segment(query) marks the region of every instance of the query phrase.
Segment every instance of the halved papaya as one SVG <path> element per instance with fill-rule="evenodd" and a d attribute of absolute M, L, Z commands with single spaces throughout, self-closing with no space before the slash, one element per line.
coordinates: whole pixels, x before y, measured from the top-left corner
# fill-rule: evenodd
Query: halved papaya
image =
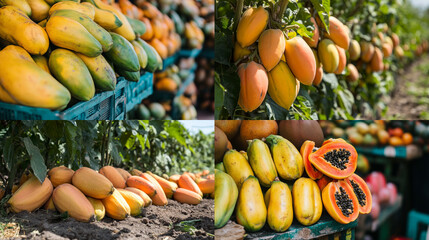
<path fill-rule="evenodd" d="M 335 182 L 331 182 L 323 189 L 322 194 L 323 205 L 331 217 L 338 222 L 343 224 L 347 224 L 356 220 L 359 214 L 359 204 L 351 186 L 344 180 L 342 180 Z"/>
<path fill-rule="evenodd" d="M 350 144 L 340 140 L 335 140 L 331 142 L 324 145 L 316 151 L 310 154 L 308 158 L 315 168 L 316 168 L 325 175 L 326 175 L 334 179 L 343 179 L 348 177 L 354 173 L 356 169 L 357 165 L 357 153 L 355 148 Z"/>
<path fill-rule="evenodd" d="M 337 141 L 345 143 L 347 143 L 344 139 L 340 138 L 334 139 L 336 138 L 331 138 L 326 140 L 325 140 L 322 145 L 322 146 L 327 144 L 330 143 Z"/>
<path fill-rule="evenodd" d="M 322 190 L 323 192 L 323 190 L 329 183 L 333 181 L 333 179 L 325 175 L 323 175 L 322 178 L 318 179 L 316 182 L 321 192 Z"/>
<path fill-rule="evenodd" d="M 312 153 L 314 148 L 315 148 L 315 143 L 314 141 L 306 140 L 302 145 L 300 150 L 304 163 L 305 170 L 307 174 L 310 178 L 314 180 L 319 179 L 324 175 L 316 169 L 310 162 L 308 156 Z"/>
<path fill-rule="evenodd" d="M 370 191 L 369 188 L 364 180 L 359 176 L 355 174 L 352 174 L 351 176 L 345 179 L 346 182 L 350 184 L 357 199 L 359 204 L 359 213 L 366 214 L 370 213 L 371 212 L 372 204 L 372 196 Z"/>

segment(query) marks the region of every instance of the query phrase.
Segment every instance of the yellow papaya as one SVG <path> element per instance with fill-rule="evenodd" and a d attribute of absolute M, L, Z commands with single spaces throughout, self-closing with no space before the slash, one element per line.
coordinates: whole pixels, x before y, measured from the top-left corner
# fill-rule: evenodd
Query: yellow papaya
<path fill-rule="evenodd" d="M 54 78 L 48 73 L 42 70 L 33 60 L 26 50 L 18 46 L 10 45 L 0 51 L 0 100 L 4 102 L 23 105 L 27 106 L 54 109 L 62 109 L 68 104 L 71 98 L 70 92 Z"/>
<path fill-rule="evenodd" d="M 34 61 L 41 69 L 50 74 L 50 72 L 48 64 L 48 60 L 45 56 L 41 55 L 33 55 L 32 57 Z"/>
<path fill-rule="evenodd" d="M 32 176 L 32 177 L 22 184 L 7 202 L 9 204 L 10 208 L 13 212 L 18 213 L 22 211 L 26 211 L 31 212 L 43 206 L 45 202 L 49 200 L 50 196 L 52 195 L 53 187 L 49 179 L 45 178 L 42 184 L 36 176 Z"/>
<path fill-rule="evenodd" d="M 341 22 L 336 18 L 330 15 L 329 20 L 329 33 L 326 33 L 326 36 L 332 40 L 335 44 L 346 50 L 348 50 L 350 43 L 349 32 L 347 27 Z"/>
<path fill-rule="evenodd" d="M 323 39 L 319 44 L 318 48 L 318 52 L 319 60 L 322 64 L 323 70 L 328 73 L 333 73 L 338 69 L 339 61 L 339 56 L 338 51 L 334 42 L 328 39 Z"/>
<path fill-rule="evenodd" d="M 286 41 L 285 43 L 285 38 L 283 32 L 279 29 L 267 29 L 260 35 L 258 43 L 258 49 L 260 58 L 264 66 L 268 72 L 272 70 L 279 62 L 284 52 Z"/>
<path fill-rule="evenodd" d="M 311 85 L 315 77 L 316 71 L 316 62 L 313 54 L 311 49 L 307 43 L 300 37 L 295 37 L 286 41 L 285 52 L 286 61 L 289 67 L 296 78 L 298 80 L 303 84 L 307 85 Z"/>
<path fill-rule="evenodd" d="M 265 98 L 266 93 L 268 88 L 268 78 L 266 70 L 263 66 L 253 61 L 249 62 L 251 63 L 241 64 L 238 68 L 238 74 L 240 78 L 240 91 L 239 96 L 238 103 L 244 111 L 249 112 L 253 111 L 260 106 Z"/>
<path fill-rule="evenodd" d="M 237 42 L 244 48 L 249 46 L 253 44 L 258 39 L 260 35 L 266 27 L 268 22 L 269 16 L 268 11 L 261 6 L 257 8 L 250 8 L 245 11 L 241 17 L 238 25 L 236 34 Z"/>
<path fill-rule="evenodd" d="M 318 186 L 315 181 L 309 178 L 299 178 L 294 184 L 292 190 L 292 196 L 294 209 L 294 213 L 297 220 L 302 224 L 306 226 L 311 225 L 315 223 L 319 220 L 322 213 L 323 207 L 322 203 L 320 190 Z"/>
<path fill-rule="evenodd" d="M 118 190 L 114 189 L 113 194 L 103 199 L 102 200 L 103 205 L 104 205 L 107 216 L 117 220 L 122 220 L 129 216 L 131 212 L 130 208 L 127 202 Z"/>
<path fill-rule="evenodd" d="M 246 231 L 253 232 L 260 230 L 265 224 L 267 217 L 267 209 L 265 205 L 264 198 L 262 191 L 257 178 L 253 176 L 249 176 L 243 183 L 239 195 L 236 208 L 236 218 L 238 223 L 245 227 Z"/>
<path fill-rule="evenodd" d="M 268 86 L 268 92 L 271 98 L 280 106 L 288 110 L 295 100 L 297 95 L 299 91 L 300 83 L 295 77 L 286 63 L 281 60 L 268 74 L 269 83 Z"/>
<path fill-rule="evenodd" d="M 133 192 L 123 189 L 117 189 L 117 191 L 119 191 L 122 196 L 126 201 L 130 208 L 130 212 L 131 216 L 137 216 L 141 215 L 142 212 L 145 205 L 145 203 L 143 199 L 138 195 Z"/>
<path fill-rule="evenodd" d="M 251 167 L 250 167 L 249 163 L 244 157 L 244 156 L 235 150 L 230 150 L 225 153 L 225 154 L 223 158 L 223 165 L 226 171 L 234 180 L 239 190 L 241 188 L 241 184 L 251 175 L 255 175 L 254 174 Z"/>
<path fill-rule="evenodd" d="M 74 174 L 74 171 L 64 166 L 60 166 L 58 167 L 52 168 L 48 173 L 49 178 L 53 186 L 56 187 L 62 184 L 66 183 L 70 183 L 72 182 L 72 178 Z"/>
<path fill-rule="evenodd" d="M 339 58 L 339 63 L 337 69 L 334 73 L 337 74 L 341 74 L 344 70 L 346 66 L 347 62 L 345 50 L 337 45 L 336 46 L 338 52 Z"/>
<path fill-rule="evenodd" d="M 105 208 L 101 200 L 92 198 L 91 197 L 87 197 L 88 201 L 90 202 L 94 209 L 95 220 L 100 221 L 104 218 L 105 214 Z"/>
<path fill-rule="evenodd" d="M 311 38 L 307 37 L 304 37 L 305 42 L 312 48 L 316 48 L 318 44 L 320 35 L 319 29 L 317 24 L 314 18 L 312 16 L 310 19 L 314 26 L 314 30 L 312 31 L 313 35 Z"/>
<path fill-rule="evenodd" d="M 27 0 L 28 3 L 31 9 L 31 13 L 30 17 L 33 21 L 38 22 L 39 22 L 45 19 L 49 16 L 49 10 L 51 6 L 48 4 L 43 0 Z"/>
<path fill-rule="evenodd" d="M 123 24 L 116 14 L 111 11 L 102 9 L 100 9 L 97 7 L 95 7 L 95 12 L 94 21 L 98 24 L 105 29 L 110 31 L 122 26 Z"/>
<path fill-rule="evenodd" d="M 82 167 L 76 171 L 72 178 L 72 184 L 82 191 L 86 195 L 98 199 L 102 199 L 106 198 L 112 194 L 114 190 L 113 184 L 104 176 L 91 169 L 86 167 Z"/>
<path fill-rule="evenodd" d="M 371 70 L 374 72 L 378 72 L 383 70 L 384 69 L 383 58 L 383 54 L 381 50 L 377 47 L 376 46 L 374 53 L 374 54 L 371 60 Z"/>
<path fill-rule="evenodd" d="M 316 50 L 312 49 L 314 57 L 315 57 L 316 63 L 316 72 L 315 79 L 313 81 L 313 85 L 315 86 L 319 86 L 323 78 L 323 68 L 319 60 L 318 54 L 317 54 Z"/>
<path fill-rule="evenodd" d="M 231 216 L 235 208 L 236 203 L 238 195 L 238 190 L 236 185 L 232 177 L 226 173 L 221 171 L 215 170 L 215 186 L 214 199 L 215 203 L 214 206 L 215 210 L 214 224 L 215 228 L 221 228 L 227 223 Z"/>
<path fill-rule="evenodd" d="M 56 208 L 53 201 L 52 194 L 48 201 L 44 204 L 43 208 L 46 210 L 51 211 L 56 211 Z"/>
<path fill-rule="evenodd" d="M 29 17 L 32 15 L 32 7 L 31 9 L 29 2 L 32 0 L 0 0 L 0 7 L 7 6 L 13 6 L 17 8 L 22 11 Z"/>
<path fill-rule="evenodd" d="M 373 45 L 369 42 L 362 42 L 360 43 L 361 51 L 361 60 L 367 63 L 370 62 L 374 54 L 375 49 Z"/>
<path fill-rule="evenodd" d="M 251 53 L 251 51 L 250 50 L 246 48 L 242 48 L 238 42 L 236 41 L 234 46 L 233 57 L 234 62 L 236 62 L 241 59 L 245 57 L 250 55 Z"/>
<path fill-rule="evenodd" d="M 125 189 L 134 193 L 138 195 L 144 201 L 145 205 L 144 207 L 148 207 L 148 206 L 152 205 L 152 199 L 143 191 L 137 188 L 131 187 L 130 187 L 125 188 Z"/>
<path fill-rule="evenodd" d="M 402 47 L 398 45 L 398 47 L 397 45 L 394 49 L 394 53 L 396 57 L 401 58 L 404 56 L 404 51 Z"/>
<path fill-rule="evenodd" d="M 55 49 L 51 54 L 49 60 L 49 66 L 50 70 L 55 78 L 59 81 L 71 92 L 72 96 L 78 99 L 83 101 L 87 101 L 93 98 L 95 93 L 95 87 L 90 73 L 84 62 L 73 52 L 65 49 Z"/>
<path fill-rule="evenodd" d="M 131 44 L 132 44 L 135 51 L 138 57 L 141 68 L 144 69 L 146 68 L 148 61 L 148 57 L 145 51 L 141 45 L 137 42 L 136 41 L 132 41 Z"/>
<path fill-rule="evenodd" d="M 0 38 L 1 38 L 13 44 L 21 46 L 31 54 L 42 55 L 46 53 L 49 47 L 49 40 L 48 36 L 43 28 L 35 23 L 19 9 L 13 6 L 7 6 L 0 8 Z"/>
<path fill-rule="evenodd" d="M 85 222 L 89 222 L 95 220 L 95 212 L 93 207 L 89 200 L 85 196 L 81 191 L 74 186 L 68 183 L 57 186 L 53 193 L 52 197 L 56 208 L 60 213 L 67 212 L 69 216 L 74 218 L 78 221 Z"/>
<path fill-rule="evenodd" d="M 102 54 L 98 56 L 93 58 L 85 56 L 84 54 L 76 53 L 77 56 L 84 62 L 90 73 L 94 82 L 95 86 L 99 89 L 103 91 L 111 91 L 115 89 L 116 85 L 116 76 L 114 71 L 111 65 L 106 60 Z"/>
<path fill-rule="evenodd" d="M 287 184 L 280 181 L 274 181 L 268 193 L 269 197 L 269 201 L 267 207 L 267 218 L 268 224 L 273 231 L 279 232 L 283 232 L 287 230 L 291 226 L 293 219 L 293 208 L 291 192 Z"/>
<path fill-rule="evenodd" d="M 360 45 L 358 41 L 353 39 L 350 43 L 350 46 L 348 50 L 349 51 L 349 55 L 351 60 L 354 61 L 358 60 L 361 54 L 361 49 Z"/>
<path fill-rule="evenodd" d="M 92 20 L 94 20 L 95 14 L 95 8 L 93 5 L 89 4 L 81 4 L 77 2 L 71 1 L 62 1 L 64 2 L 59 2 L 55 4 L 51 7 L 49 11 L 49 15 L 52 15 L 55 11 L 62 10 L 72 10 L 83 14 L 90 18 Z"/>
<path fill-rule="evenodd" d="M 262 141 L 258 139 L 254 139 L 249 145 L 247 151 L 249 162 L 256 176 L 259 180 L 262 186 L 269 187 L 274 180 L 277 176 L 276 169 L 269 149 L 267 145 Z"/>

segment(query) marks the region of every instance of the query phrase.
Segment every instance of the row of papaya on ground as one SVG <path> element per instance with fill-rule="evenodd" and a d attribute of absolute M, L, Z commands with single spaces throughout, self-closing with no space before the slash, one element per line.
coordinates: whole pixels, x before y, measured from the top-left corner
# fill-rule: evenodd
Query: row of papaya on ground
<path fill-rule="evenodd" d="M 323 142 L 323 134 L 318 126 L 322 139 L 318 136 L 318 132 L 308 134 L 302 133 L 298 136 L 288 136 L 291 141 L 278 134 L 276 121 L 271 121 L 275 128 L 274 134 L 248 141 L 247 151 L 238 151 L 229 146 L 224 154 L 218 149 L 216 159 L 215 182 L 215 228 L 221 228 L 230 220 L 233 212 L 237 213 L 234 219 L 248 231 L 252 232 L 261 230 L 267 222 L 272 231 L 283 232 L 290 227 L 294 218 L 301 224 L 306 226 L 315 224 L 320 219 L 323 209 L 334 219 L 339 223 L 346 224 L 356 220 L 359 214 L 367 214 L 371 212 L 372 202 L 371 192 L 363 179 L 355 173 L 358 155 L 354 147 L 342 139 L 330 139 Z M 228 135 L 238 134 L 245 121 L 216 121 L 215 143 L 223 140 Z M 301 124 L 317 129 L 315 120 Z M 262 127 L 254 125 L 253 129 Z M 309 134 L 314 136 L 306 138 Z"/>
<path fill-rule="evenodd" d="M 204 196 L 211 196 L 214 191 L 214 175 L 207 170 L 196 174 L 188 172 L 181 174 L 161 177 L 148 171 L 144 172 L 134 169 L 129 172 L 121 168 L 106 166 L 97 171 L 86 167 L 82 167 L 75 171 L 61 165 L 50 170 L 47 177 L 41 181 L 28 170 L 23 174 L 18 185 L 14 185 L 11 198 L 7 200 L 7 206 L 10 211 L 17 213 L 23 211 L 33 212 L 39 208 L 56 211 L 63 213 L 67 212 L 68 216 L 82 222 L 99 221 L 103 219 L 105 215 L 117 220 L 122 220 L 129 216 L 140 216 L 144 208 L 152 205 L 163 206 L 168 204 L 168 198 L 183 203 L 198 205 Z"/>

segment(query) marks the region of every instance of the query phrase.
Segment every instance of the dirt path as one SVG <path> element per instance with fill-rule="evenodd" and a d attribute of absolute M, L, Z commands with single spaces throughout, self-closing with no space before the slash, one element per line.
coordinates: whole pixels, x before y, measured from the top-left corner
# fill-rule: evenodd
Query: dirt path
<path fill-rule="evenodd" d="M 388 110 L 385 119 L 429 119 L 429 56 L 425 55 L 402 71 L 402 74 L 397 76 L 397 84 L 388 105 Z"/>
<path fill-rule="evenodd" d="M 4 218 L 0 217 L 0 234 L 0 238 L 14 236 L 18 239 L 24 238 L 27 239 L 116 239 L 161 239 L 165 240 L 176 239 L 214 239 L 214 199 L 205 199 L 198 205 L 182 204 L 170 199 L 167 206 L 160 207 L 156 206 L 149 206 L 145 211 L 141 217 L 129 217 L 122 221 L 116 221 L 106 216 L 101 222 L 84 223 L 78 222 L 72 218 L 62 219 L 58 213 L 48 212 L 45 210 L 38 210 L 33 213 L 24 212 L 17 214 L 10 214 Z M 5 223 L 11 224 L 11 229 L 4 228 Z M 9 234 L 14 231 L 20 234 Z"/>

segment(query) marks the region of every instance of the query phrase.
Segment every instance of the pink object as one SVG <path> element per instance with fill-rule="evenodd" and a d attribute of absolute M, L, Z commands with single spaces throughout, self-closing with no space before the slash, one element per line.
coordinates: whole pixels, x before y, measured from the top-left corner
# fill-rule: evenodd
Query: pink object
<path fill-rule="evenodd" d="M 390 182 L 386 184 L 386 190 L 387 188 L 390 194 L 389 204 L 392 205 L 396 202 L 397 198 L 397 189 L 396 185 Z"/>
<path fill-rule="evenodd" d="M 372 172 L 372 173 L 368 175 L 365 179 L 365 181 L 371 185 L 371 192 L 376 195 L 380 192 L 380 190 L 386 187 L 386 180 L 384 176 L 381 172 Z"/>
<path fill-rule="evenodd" d="M 380 213 L 380 207 L 377 196 L 375 195 L 373 195 L 372 198 L 372 208 L 370 214 L 373 219 L 377 219 Z"/>

